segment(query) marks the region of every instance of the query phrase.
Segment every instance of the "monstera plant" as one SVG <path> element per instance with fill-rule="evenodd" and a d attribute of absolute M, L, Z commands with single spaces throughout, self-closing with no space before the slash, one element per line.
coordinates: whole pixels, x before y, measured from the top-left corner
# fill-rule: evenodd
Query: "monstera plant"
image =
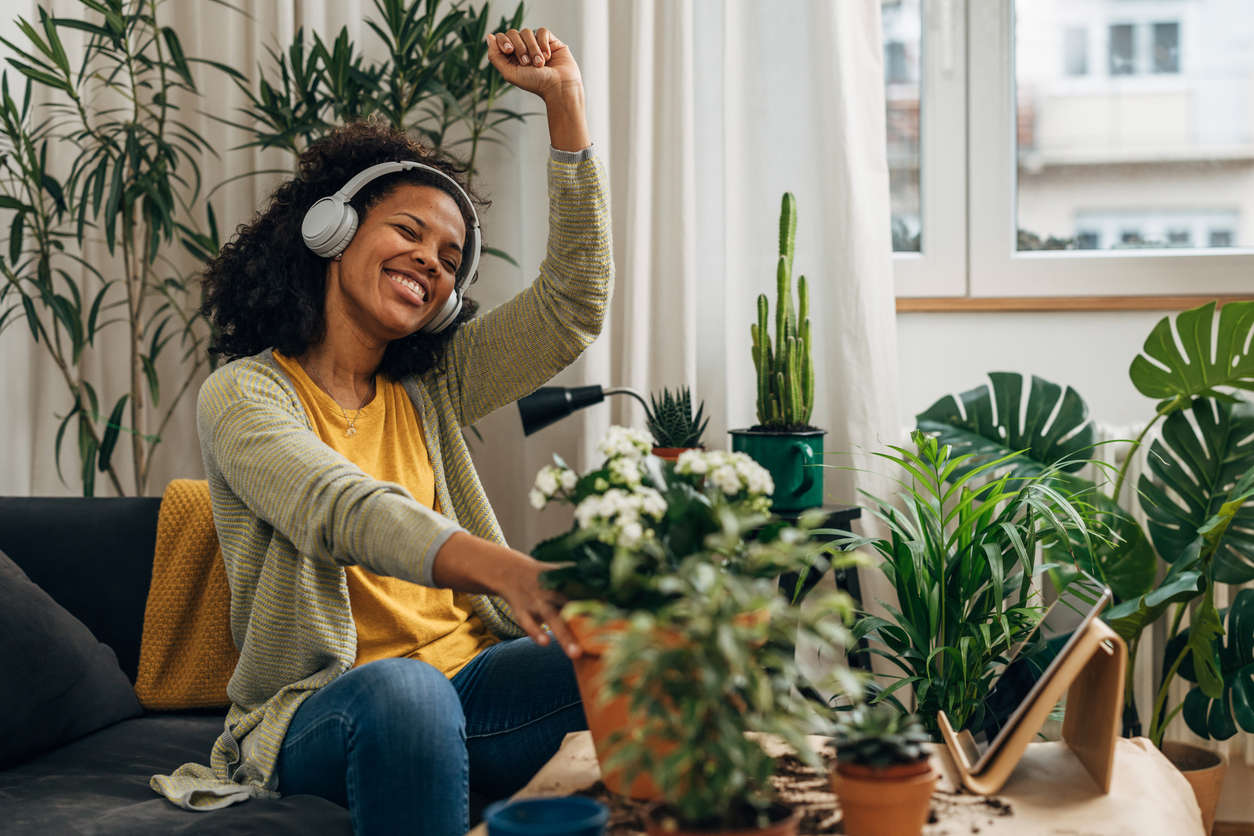
<path fill-rule="evenodd" d="M 1127 642 L 1132 659 L 1125 696 L 1124 732 L 1140 734 L 1140 720 L 1130 680 L 1142 632 L 1163 615 L 1171 614 L 1161 680 L 1150 711 L 1149 736 L 1160 745 L 1168 723 L 1182 710 L 1188 726 L 1201 736 L 1227 739 L 1239 728 L 1254 733 L 1254 600 L 1243 591 L 1228 610 L 1227 644 L 1222 613 L 1215 605 L 1215 584 L 1254 581 L 1254 406 L 1240 391 L 1254 389 L 1254 301 L 1230 302 L 1217 312 L 1213 302 L 1158 321 L 1130 366 L 1129 376 L 1140 393 L 1157 400 L 1153 416 L 1132 444 L 1111 483 L 1087 483 L 1077 475 L 1094 447 L 1094 432 L 1086 404 L 1075 390 L 1032 377 L 1025 396 L 1023 375 L 994 371 L 988 383 L 955 396 L 945 396 L 916 417 L 919 428 L 952 445 L 956 454 L 973 454 L 968 467 L 1024 451 L 1005 465 L 1020 476 L 1035 475 L 1054 466 L 1073 494 L 1083 495 L 1111 536 L 1095 539 L 1089 570 L 1109 584 L 1116 599 L 1104 618 Z M 1147 533 L 1119 504 L 1132 455 L 1161 420 L 1163 429 L 1147 455 L 1149 473 L 1139 480 L 1135 497 L 1147 519 Z M 1177 674 L 1196 684 L 1181 705 L 1168 706 L 1169 686 Z M 1182 629 L 1184 617 L 1191 610 L 1190 626 Z"/>

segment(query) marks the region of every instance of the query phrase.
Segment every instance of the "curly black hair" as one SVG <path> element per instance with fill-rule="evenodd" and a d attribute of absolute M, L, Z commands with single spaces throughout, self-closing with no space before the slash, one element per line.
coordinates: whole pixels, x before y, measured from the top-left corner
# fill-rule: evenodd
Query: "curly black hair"
<path fill-rule="evenodd" d="M 432 152 L 386 124 L 364 121 L 347 124 L 308 146 L 299 158 L 297 176 L 277 187 L 264 210 L 237 232 L 205 269 L 202 312 L 213 325 L 210 352 L 215 356 L 235 360 L 273 347 L 288 356 L 298 356 L 325 336 L 324 308 L 328 260 L 315 254 L 302 241 L 301 226 L 305 213 L 315 201 L 335 192 L 357 173 L 376 163 L 413 159 L 443 171 L 465 189 L 477 208 L 489 205 L 465 186 L 463 167 Z M 461 324 L 476 315 L 478 304 L 464 297 L 458 318 L 441 333 L 417 332 L 388 344 L 379 371 L 393 379 L 426 372 L 438 363 L 451 336 Z M 350 202 L 360 218 L 401 184 L 413 183 L 443 187 L 432 174 L 408 170 L 378 178 L 359 191 Z"/>

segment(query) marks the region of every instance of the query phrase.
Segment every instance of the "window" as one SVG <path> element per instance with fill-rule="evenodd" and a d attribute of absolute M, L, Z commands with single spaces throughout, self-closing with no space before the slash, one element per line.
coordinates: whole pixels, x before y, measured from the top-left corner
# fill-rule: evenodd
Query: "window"
<path fill-rule="evenodd" d="M 1111 76 L 1130 75 L 1136 72 L 1136 56 L 1134 32 L 1134 27 L 1130 24 L 1112 24 L 1109 28 L 1108 52 L 1109 56 L 1108 71 Z"/>
<path fill-rule="evenodd" d="M 1175 22 L 1153 23 L 1153 59 L 1152 72 L 1157 73 L 1179 73 L 1180 69 L 1179 52 L 1179 23 Z"/>
<path fill-rule="evenodd" d="M 922 4 L 926 16 L 919 81 L 923 101 L 919 140 L 922 237 L 917 254 L 897 256 L 898 295 L 994 297 L 1198 295 L 1251 294 L 1254 274 L 1254 15 L 1230 0 L 985 0 Z M 928 122 L 941 90 L 961 75 L 964 96 L 956 106 L 965 115 L 964 152 L 946 157 L 952 136 L 936 137 Z M 957 281 L 935 255 L 956 221 L 948 215 L 965 217 L 963 274 Z M 946 6 L 957 6 L 962 22 L 951 32 L 940 16 Z M 960 186 L 941 188 L 935 178 L 962 173 Z M 948 211 L 927 209 L 938 190 Z M 958 70 L 944 70 L 952 43 Z"/>
<path fill-rule="evenodd" d="M 885 44 L 885 79 L 887 83 L 892 84 L 906 83 L 912 80 L 905 44 L 894 41 Z"/>
<path fill-rule="evenodd" d="M 1088 33 L 1085 28 L 1072 26 L 1064 29 L 1064 74 L 1068 76 L 1084 76 L 1088 74 Z"/>

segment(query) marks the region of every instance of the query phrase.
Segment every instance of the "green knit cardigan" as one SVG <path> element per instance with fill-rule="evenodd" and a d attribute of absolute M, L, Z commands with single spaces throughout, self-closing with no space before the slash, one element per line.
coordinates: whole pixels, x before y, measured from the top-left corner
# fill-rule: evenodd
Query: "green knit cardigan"
<path fill-rule="evenodd" d="M 604 169 L 590 149 L 569 153 L 551 149 L 548 165 L 549 241 L 537 280 L 510 301 L 458 327 L 436 369 L 403 381 L 426 435 L 442 515 L 416 502 L 400 485 L 373 479 L 318 439 L 298 397 L 269 351 L 228 363 L 209 376 L 198 394 L 198 429 L 231 596 L 231 631 L 241 656 L 226 691 L 232 703 L 210 755 L 210 766 L 187 764 L 149 781 L 153 789 L 179 806 L 196 810 L 213 809 L 252 797 L 277 797 L 275 764 L 289 723 L 303 700 L 351 668 L 356 655 L 356 634 L 343 567 L 358 564 L 373 572 L 431 586 L 433 557 L 450 535 L 461 530 L 503 544 L 504 538 L 468 453 L 461 427 L 531 392 L 574 361 L 600 332 L 612 292 L 613 276 L 608 187 Z M 500 636 L 522 635 L 502 600 L 481 595 L 475 598 L 475 612 Z"/>

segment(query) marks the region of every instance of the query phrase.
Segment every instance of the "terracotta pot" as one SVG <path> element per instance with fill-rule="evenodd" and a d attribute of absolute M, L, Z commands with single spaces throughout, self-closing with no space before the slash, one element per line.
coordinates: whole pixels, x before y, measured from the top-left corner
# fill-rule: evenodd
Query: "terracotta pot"
<path fill-rule="evenodd" d="M 681 825 L 675 827 L 673 821 L 664 821 L 656 808 L 647 813 L 645 817 L 646 833 L 650 836 L 798 836 L 801 810 L 793 810 L 765 828 L 755 828 L 728 830 L 698 830 L 686 829 Z M 780 808 L 781 812 L 787 808 Z"/>
<path fill-rule="evenodd" d="M 704 448 L 698 447 L 652 447 L 652 455 L 669 462 L 676 462 L 681 454 L 688 450 L 699 450 Z"/>
<path fill-rule="evenodd" d="M 844 831 L 849 836 L 918 836 L 927 820 L 931 796 L 938 777 L 928 760 L 877 769 L 851 764 L 838 764 L 831 777 L 832 788 L 840 799 Z"/>
<path fill-rule="evenodd" d="M 1171 763 L 1179 769 L 1191 786 L 1202 813 L 1204 830 L 1208 835 L 1213 827 L 1219 798 L 1227 767 L 1226 759 L 1222 755 L 1201 747 L 1181 742 L 1170 741 L 1162 744 L 1161 750 Z"/>
<path fill-rule="evenodd" d="M 622 774 L 619 770 L 609 771 L 604 767 L 615 748 L 610 745 L 610 735 L 616 731 L 641 727 L 642 723 L 630 716 L 628 696 L 624 695 L 602 702 L 600 695 L 604 689 L 603 676 L 604 665 L 603 658 L 616 631 L 622 631 L 625 621 L 614 621 L 602 626 L 595 625 L 587 616 L 577 616 L 566 621 L 581 645 L 582 653 L 573 663 L 586 717 L 602 773 L 602 781 L 611 792 L 638 800 L 660 800 L 662 793 L 647 773 L 639 774 L 628 787 Z M 656 756 L 663 757 L 674 749 L 674 745 L 663 741 L 647 741 Z"/>

